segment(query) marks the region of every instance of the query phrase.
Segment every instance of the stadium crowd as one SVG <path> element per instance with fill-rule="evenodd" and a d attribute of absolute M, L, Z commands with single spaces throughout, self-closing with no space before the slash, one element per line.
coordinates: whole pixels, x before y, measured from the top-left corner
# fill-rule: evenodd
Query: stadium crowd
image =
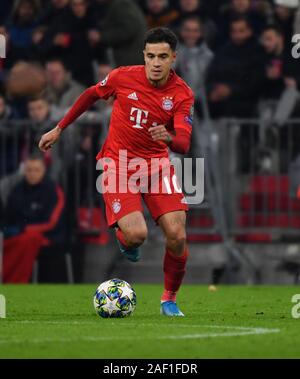
<path fill-rule="evenodd" d="M 292 36 L 300 31 L 300 4 L 298 0 L 101 0 L 0 0 L 0 32 L 6 39 L 6 58 L 0 60 L 0 182 L 5 184 L 8 177 L 20 176 L 20 166 L 26 177 L 8 190 L 1 189 L 1 221 L 8 225 L 7 236 L 19 236 L 21 231 L 33 232 L 31 224 L 47 224 L 49 228 L 43 232 L 48 242 L 57 238 L 57 226 L 64 214 L 60 207 L 59 190 L 52 183 L 61 183 L 63 170 L 70 178 L 74 173 L 74 160 L 78 163 L 77 169 L 81 171 L 82 184 L 86 181 L 86 166 L 91 151 L 95 155 L 103 140 L 109 120 L 112 101 L 101 102 L 80 118 L 80 122 L 88 124 L 87 128 L 69 128 L 67 137 L 41 160 L 35 152 L 38 140 L 44 132 L 51 129 L 85 88 L 104 79 L 113 68 L 122 65 L 143 64 L 143 36 L 146 29 L 161 26 L 169 27 L 178 35 L 180 42 L 175 70 L 194 90 L 196 98 L 196 110 L 201 118 L 203 114 L 202 99 L 205 94 L 212 118 L 232 117 L 245 118 L 268 118 L 273 125 L 281 125 L 290 117 L 299 115 L 300 60 L 292 57 Z M 28 199 L 28 167 L 40 165 L 39 169 L 48 171 L 51 180 L 42 176 Z M 12 209 L 17 209 L 10 193 L 14 193 L 22 207 L 12 215 Z M 48 208 L 47 212 L 33 212 L 32 206 L 46 208 L 45 200 Z M 83 185 L 81 204 L 90 195 L 85 193 Z M 42 195 L 49 190 L 50 203 Z M 75 196 L 69 188 L 68 197 Z"/>

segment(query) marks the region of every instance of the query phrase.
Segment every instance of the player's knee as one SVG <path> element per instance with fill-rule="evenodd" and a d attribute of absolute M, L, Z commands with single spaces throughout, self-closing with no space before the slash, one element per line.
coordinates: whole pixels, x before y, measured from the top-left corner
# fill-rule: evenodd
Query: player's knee
<path fill-rule="evenodd" d="M 168 245 L 177 251 L 183 251 L 186 241 L 186 233 L 184 228 L 173 228 L 167 232 L 167 239 Z"/>
<path fill-rule="evenodd" d="M 128 231 L 127 230 L 126 237 L 126 238 L 128 242 L 131 246 L 139 246 L 143 244 L 147 237 L 148 231 L 147 233 L 147 228 L 142 227 L 140 228 L 135 228 Z"/>

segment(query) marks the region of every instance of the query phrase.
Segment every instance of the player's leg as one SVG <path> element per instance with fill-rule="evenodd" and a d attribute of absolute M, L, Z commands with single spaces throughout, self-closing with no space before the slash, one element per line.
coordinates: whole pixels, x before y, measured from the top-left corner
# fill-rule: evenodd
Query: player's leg
<path fill-rule="evenodd" d="M 161 298 L 161 309 L 162 313 L 168 316 L 183 316 L 183 313 L 178 308 L 176 302 L 176 295 L 180 288 L 185 273 L 188 254 L 186 243 L 186 232 L 185 228 L 186 218 L 186 212 L 181 210 L 167 213 L 163 215 L 158 219 L 158 223 L 163 231 L 166 239 L 166 246 L 163 270 L 164 268 L 164 291 Z"/>
<path fill-rule="evenodd" d="M 161 312 L 168 316 L 183 316 L 182 312 L 178 309 L 176 302 L 176 295 L 179 289 L 183 279 L 188 255 L 186 244 L 186 233 L 185 229 L 186 217 L 186 212 L 188 208 L 185 197 L 179 187 L 174 170 L 174 166 L 170 166 L 170 177 L 161 174 L 160 179 L 160 188 L 164 188 L 164 184 L 168 181 L 167 191 L 162 191 L 159 193 L 145 193 L 143 197 L 146 204 L 153 218 L 161 228 L 166 238 L 166 242 L 164 262 L 164 282 L 165 288 L 161 300 Z M 173 185 L 177 182 L 177 186 Z"/>
<path fill-rule="evenodd" d="M 147 226 L 142 212 L 138 211 L 134 211 L 119 219 L 117 223 L 116 231 L 116 235 L 119 245 L 121 251 L 127 258 L 133 262 L 137 262 L 140 258 L 140 253 L 139 246 L 141 246 L 147 237 Z"/>
<path fill-rule="evenodd" d="M 141 195 L 138 193 L 116 193 L 104 192 L 103 197 L 106 209 L 106 216 L 109 227 L 115 228 L 117 240 L 120 250 L 129 260 L 135 262 L 139 260 L 140 256 L 139 246 L 143 243 L 147 236 L 147 228 L 145 220 L 143 216 L 143 209 L 141 201 Z"/>

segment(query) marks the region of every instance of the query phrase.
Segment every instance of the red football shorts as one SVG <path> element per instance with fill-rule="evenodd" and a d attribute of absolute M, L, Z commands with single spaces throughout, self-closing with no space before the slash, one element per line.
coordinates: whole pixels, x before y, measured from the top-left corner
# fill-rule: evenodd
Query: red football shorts
<path fill-rule="evenodd" d="M 156 223 L 159 217 L 167 213 L 180 210 L 187 211 L 188 209 L 185 198 L 179 185 L 174 171 L 174 167 L 171 166 L 167 175 L 161 171 L 156 175 L 148 176 L 148 181 L 141 184 L 141 180 L 137 180 L 136 185 L 131 182 L 130 189 L 120 191 L 119 179 L 116 180 L 116 187 L 111 191 L 107 191 L 103 193 L 103 196 L 106 208 L 106 214 L 107 222 L 110 227 L 114 226 L 121 218 L 135 211 L 143 212 L 142 200 L 143 200 Z M 129 173 L 127 177 L 127 184 L 129 179 L 131 173 Z"/>

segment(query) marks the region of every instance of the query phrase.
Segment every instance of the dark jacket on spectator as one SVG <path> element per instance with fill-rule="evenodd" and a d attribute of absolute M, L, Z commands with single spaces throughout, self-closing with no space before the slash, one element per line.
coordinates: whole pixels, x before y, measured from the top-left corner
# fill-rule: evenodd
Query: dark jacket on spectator
<path fill-rule="evenodd" d="M 175 9 L 174 9 L 167 7 L 167 8 L 163 10 L 160 14 L 156 14 L 146 13 L 146 19 L 148 27 L 148 28 L 161 27 L 165 27 L 172 26 L 172 28 L 174 23 L 175 23 L 179 16 L 179 12 Z"/>
<path fill-rule="evenodd" d="M 216 34 L 217 36 L 217 28 L 215 24 L 212 20 L 212 19 L 208 17 L 203 4 L 196 11 L 190 12 L 185 12 L 181 10 L 180 11 L 180 15 L 170 26 L 175 32 L 179 34 L 180 30 L 180 27 L 185 19 L 194 16 L 198 17 L 201 21 L 203 29 L 203 35 L 205 42 L 209 45 L 207 46 L 212 47 L 214 45 Z"/>
<path fill-rule="evenodd" d="M 232 20 L 236 17 L 244 15 L 248 19 L 254 33 L 259 36 L 263 28 L 267 22 L 265 15 L 253 9 L 250 10 L 244 14 L 237 13 L 230 7 L 224 7 L 223 11 L 220 12 L 219 18 L 217 22 L 218 28 L 218 36 L 217 40 L 218 46 L 222 46 L 229 40 L 230 28 L 230 24 Z"/>
<path fill-rule="evenodd" d="M 217 52 L 209 68 L 207 77 L 208 91 L 212 90 L 215 85 L 220 84 L 225 84 L 229 86 L 232 92 L 230 98 L 211 106 L 218 108 L 218 116 L 231 116 L 246 117 L 251 115 L 257 102 L 258 94 L 261 90 L 263 78 L 262 51 L 255 38 L 250 38 L 246 43 L 241 46 L 236 45 L 231 42 L 228 43 Z"/>
<path fill-rule="evenodd" d="M 278 55 L 274 54 L 269 54 L 265 53 L 264 58 L 264 83 L 262 87 L 262 97 L 266 99 L 279 99 L 285 87 L 284 78 L 290 78 L 296 80 L 297 84 L 298 90 L 300 89 L 300 62 L 293 58 L 291 54 L 291 49 L 290 44 L 282 53 Z M 276 65 L 280 71 L 280 75 L 277 79 L 272 79 L 267 76 L 267 70 L 271 67 Z"/>
<path fill-rule="evenodd" d="M 82 84 L 88 86 L 94 83 L 93 68 L 92 69 L 93 51 L 88 41 L 87 34 L 88 30 L 93 28 L 95 24 L 94 15 L 91 8 L 88 8 L 86 16 L 82 18 L 77 18 L 70 9 L 63 11 L 62 14 L 55 19 L 55 23 L 49 27 L 43 39 L 37 48 L 40 55 L 46 59 L 50 57 L 60 57 L 66 64 L 72 73 L 73 78 Z M 65 38 L 64 46 L 58 46 L 54 44 L 55 37 L 59 34 L 63 34 Z"/>
<path fill-rule="evenodd" d="M 17 184 L 10 194 L 5 208 L 4 225 L 4 230 L 9 233 L 12 228 L 18 233 L 23 232 L 27 226 L 33 227 L 38 231 L 44 234 L 51 242 L 62 243 L 64 239 L 65 230 L 64 217 L 64 195 L 61 189 L 49 178 L 45 177 L 41 183 L 35 186 L 31 186 L 24 180 Z"/>
<path fill-rule="evenodd" d="M 278 25 L 283 32 L 284 33 L 285 41 L 291 41 L 292 37 L 295 33 L 294 34 L 294 29 L 296 13 L 292 11 L 289 18 L 285 20 L 280 19 L 277 15 L 275 15 L 274 20 L 274 24 Z"/>
<path fill-rule="evenodd" d="M 142 55 L 144 34 L 147 28 L 143 13 L 133 0 L 109 0 L 107 14 L 103 22 L 102 29 L 102 42 L 105 46 L 112 47 L 115 64 L 116 66 L 142 64 L 143 62 L 143 53 Z"/>

